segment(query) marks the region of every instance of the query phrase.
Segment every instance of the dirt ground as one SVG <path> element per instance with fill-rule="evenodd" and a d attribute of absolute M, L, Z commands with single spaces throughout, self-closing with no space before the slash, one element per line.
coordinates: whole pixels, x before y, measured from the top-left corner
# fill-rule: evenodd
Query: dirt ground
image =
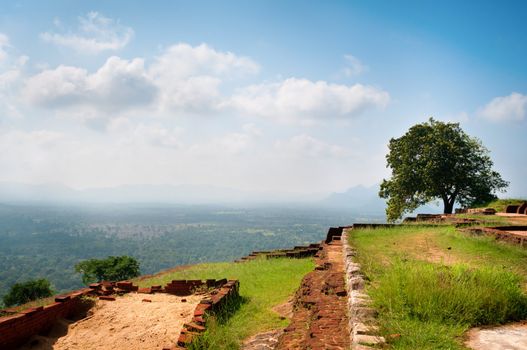
<path fill-rule="evenodd" d="M 468 332 L 469 339 L 465 344 L 470 348 L 476 350 L 523 350 L 527 349 L 527 322 L 524 322 L 490 328 L 475 328 Z"/>
<path fill-rule="evenodd" d="M 513 234 L 520 236 L 527 236 L 527 231 L 505 231 L 505 232 Z"/>
<path fill-rule="evenodd" d="M 506 217 L 509 224 L 514 225 L 527 225 L 527 215 L 516 214 L 508 213 L 496 213 L 497 216 Z"/>
<path fill-rule="evenodd" d="M 132 293 L 121 297 L 117 297 L 115 301 L 106 301 L 98 300 L 86 318 L 72 323 L 65 320 L 57 325 L 47 337 L 38 336 L 28 343 L 22 350 L 93 350 L 97 349 L 158 350 L 166 346 L 176 344 L 182 325 L 186 322 L 191 321 L 194 309 L 203 296 L 189 296 L 183 298 L 168 294 L 142 294 Z M 150 302 L 141 301 L 144 299 L 152 300 Z M 181 301 L 186 298 L 186 302 Z"/>
<path fill-rule="evenodd" d="M 435 244 L 433 233 L 425 233 L 420 235 L 416 235 L 411 241 L 413 248 L 414 254 L 419 258 L 429 262 L 438 263 L 442 263 L 448 265 L 455 264 L 459 261 L 456 256 L 449 251 L 442 249 Z"/>

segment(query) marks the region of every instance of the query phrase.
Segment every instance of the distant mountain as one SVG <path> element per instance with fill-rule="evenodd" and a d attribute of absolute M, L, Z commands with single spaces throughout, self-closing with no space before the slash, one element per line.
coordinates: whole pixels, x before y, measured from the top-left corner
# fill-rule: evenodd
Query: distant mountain
<path fill-rule="evenodd" d="M 383 214 L 386 206 L 386 201 L 378 196 L 378 186 L 367 187 L 360 185 L 351 188 L 344 192 L 340 193 L 331 193 L 328 197 L 321 201 L 322 205 L 330 207 L 341 208 L 356 211 L 362 214 Z"/>
<path fill-rule="evenodd" d="M 79 192 L 63 185 L 57 184 L 50 184 L 34 185 L 6 182 L 0 182 L 0 202 L 67 202 L 75 200 L 78 196 Z"/>
<path fill-rule="evenodd" d="M 286 203 L 311 203 L 323 197 L 312 196 L 287 193 L 278 193 L 246 191 L 230 188 L 206 185 L 127 185 L 105 188 L 94 188 L 82 190 L 77 190 L 61 185 L 52 184 L 34 185 L 4 182 L 0 184 L 0 202 L 21 202 L 25 203 L 34 202 L 63 203 L 148 203 L 185 204 L 232 204 L 267 203 L 271 204 Z"/>
<path fill-rule="evenodd" d="M 321 204 L 328 207 L 341 208 L 356 212 L 360 214 L 366 214 L 370 215 L 375 214 L 384 215 L 386 206 L 386 200 L 379 197 L 379 185 L 375 185 L 370 187 L 360 185 L 351 188 L 344 192 L 340 193 L 331 193 L 328 197 L 321 201 Z M 419 213 L 441 213 L 442 207 L 438 206 L 434 203 L 430 203 L 417 209 L 412 215 Z"/>
<path fill-rule="evenodd" d="M 235 204 L 239 205 L 254 204 L 290 204 L 296 206 L 318 206 L 330 209 L 341 209 L 363 215 L 384 215 L 386 204 L 385 200 L 378 197 L 378 186 L 367 187 L 359 185 L 351 188 L 344 192 L 327 195 L 314 194 L 310 195 L 302 195 L 291 193 L 279 193 L 246 191 L 230 188 L 206 185 L 127 185 L 105 188 L 94 188 L 82 190 L 76 190 L 60 184 L 47 184 L 35 185 L 5 182 L 0 182 L 0 203 L 89 203 L 149 203 L 172 204 Z M 438 213 L 441 208 L 431 205 L 426 205 L 415 212 Z"/>

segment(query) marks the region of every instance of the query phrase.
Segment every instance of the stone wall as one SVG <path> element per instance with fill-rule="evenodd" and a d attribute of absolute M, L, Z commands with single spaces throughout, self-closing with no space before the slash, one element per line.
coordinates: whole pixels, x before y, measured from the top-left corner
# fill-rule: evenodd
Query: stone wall
<path fill-rule="evenodd" d="M 353 260 L 356 252 L 349 244 L 348 239 L 348 235 L 353 233 L 353 228 L 346 228 L 342 232 L 343 250 L 343 254 L 345 266 L 345 275 L 348 298 L 348 304 L 349 323 L 351 350 L 359 350 L 374 349 L 385 344 L 385 339 L 378 335 L 378 328 L 376 324 L 377 311 L 371 307 L 371 300 L 369 296 L 364 293 L 365 281 L 359 264 Z M 358 226 L 354 225 L 354 228 L 363 227 L 362 225 Z"/>

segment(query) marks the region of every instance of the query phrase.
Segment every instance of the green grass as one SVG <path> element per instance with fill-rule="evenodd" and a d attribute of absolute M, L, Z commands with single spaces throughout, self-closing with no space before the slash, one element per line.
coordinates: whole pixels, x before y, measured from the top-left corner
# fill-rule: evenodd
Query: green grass
<path fill-rule="evenodd" d="M 243 340 L 257 333 L 287 326 L 288 321 L 280 317 L 272 308 L 277 305 L 286 302 L 299 286 L 303 276 L 314 268 L 314 263 L 312 259 L 259 259 L 243 263 L 213 263 L 196 265 L 184 270 L 170 273 L 150 279 L 136 282 L 141 286 L 164 285 L 174 279 L 205 279 L 212 278 L 219 279 L 224 278 L 240 280 L 240 287 L 241 303 L 235 313 L 224 322 L 211 320 L 208 324 L 209 329 L 205 335 L 206 349 L 238 349 Z"/>
<path fill-rule="evenodd" d="M 492 208 L 496 209 L 497 212 L 505 212 L 505 209 L 507 205 L 519 205 L 523 203 L 523 202 L 527 202 L 527 199 L 498 199 L 481 206 L 482 207 L 488 208 Z"/>
<path fill-rule="evenodd" d="M 357 256 L 370 283 L 367 289 L 380 313 L 379 320 L 382 331 L 394 349 L 466 349 L 462 344 L 463 333 L 469 328 L 476 325 L 496 324 L 527 317 L 527 297 L 525 293 L 527 278 L 527 250 L 520 247 L 497 242 L 491 238 L 470 236 L 456 231 L 453 227 L 402 226 L 384 229 L 365 229 L 353 231 L 350 237 L 351 244 L 359 251 Z M 401 334 L 392 338 L 389 334 Z"/>
<path fill-rule="evenodd" d="M 33 308 L 43 306 L 45 306 L 53 303 L 56 295 L 52 295 L 54 296 L 39 299 L 25 303 L 25 304 L 9 307 L 9 309 L 18 312 L 29 308 Z"/>
<path fill-rule="evenodd" d="M 483 226 L 502 226 L 510 224 L 510 218 L 508 217 L 493 215 L 470 214 L 457 214 L 455 217 L 462 218 L 474 219 L 478 221 L 474 225 Z"/>

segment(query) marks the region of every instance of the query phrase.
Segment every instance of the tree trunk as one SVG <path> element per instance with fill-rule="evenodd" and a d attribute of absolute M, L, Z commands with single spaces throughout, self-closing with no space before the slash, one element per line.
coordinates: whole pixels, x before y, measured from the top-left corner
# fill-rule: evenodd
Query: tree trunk
<path fill-rule="evenodd" d="M 444 214 L 452 214 L 453 208 L 453 203 L 446 202 L 445 204 L 444 202 Z"/>
<path fill-rule="evenodd" d="M 444 214 L 452 214 L 453 209 L 455 201 L 455 197 L 451 197 L 450 200 L 447 196 L 446 198 L 443 198 L 444 206 Z"/>

